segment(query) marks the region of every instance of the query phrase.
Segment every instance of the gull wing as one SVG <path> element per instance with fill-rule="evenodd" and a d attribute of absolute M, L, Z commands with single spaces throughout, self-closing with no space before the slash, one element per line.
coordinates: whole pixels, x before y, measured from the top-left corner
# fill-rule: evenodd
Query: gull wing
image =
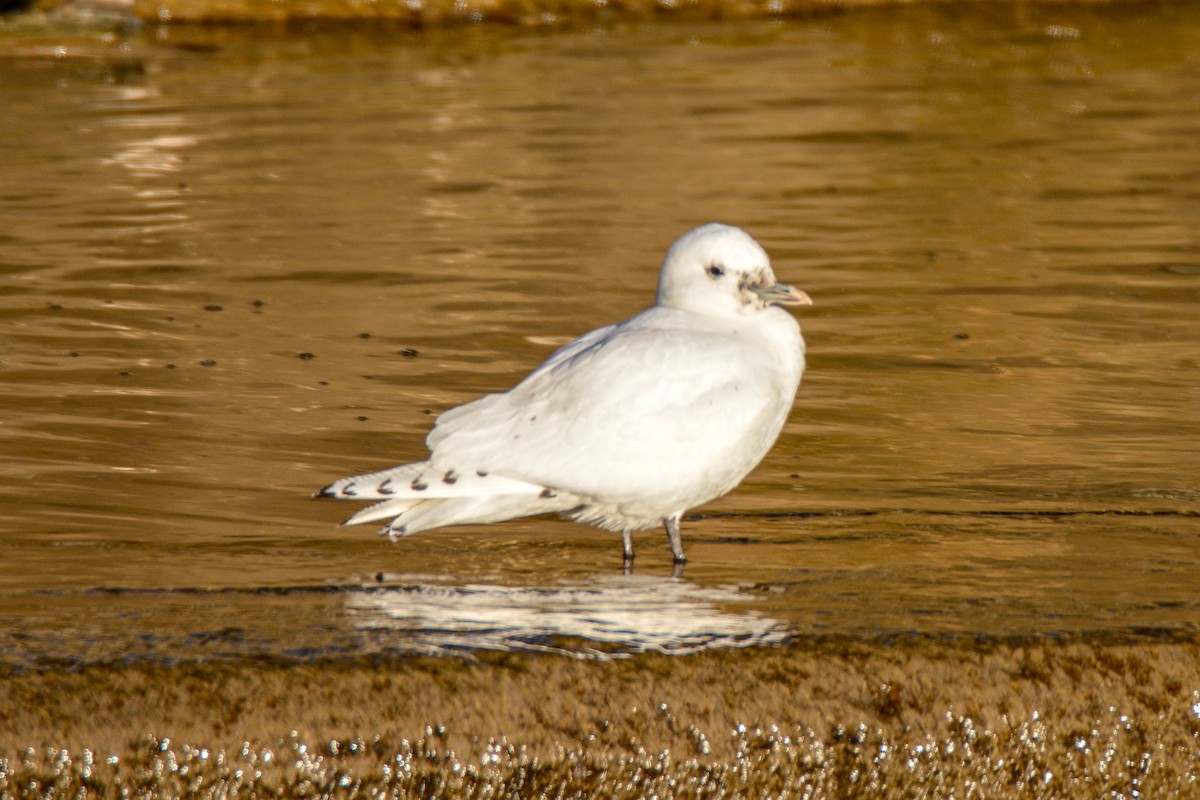
<path fill-rule="evenodd" d="M 560 350 L 512 391 L 485 397 L 444 414 L 429 438 L 433 463 L 449 468 L 461 465 L 587 497 L 634 498 L 669 484 L 686 494 L 697 483 L 727 491 L 757 463 L 775 439 L 793 399 L 796 383 L 765 364 L 766 353 L 754 345 L 754 339 L 699 327 L 670 328 L 653 309 L 625 323 L 597 330 Z"/>

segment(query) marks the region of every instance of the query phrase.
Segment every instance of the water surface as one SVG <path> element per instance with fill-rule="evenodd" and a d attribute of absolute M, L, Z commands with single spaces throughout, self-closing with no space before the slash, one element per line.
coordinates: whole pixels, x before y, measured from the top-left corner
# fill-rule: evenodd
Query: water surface
<path fill-rule="evenodd" d="M 0 453 L 0 658 L 23 665 L 40 659 L 181 658 L 513 647 L 683 651 L 809 636 L 1195 634 L 1200 620 L 1200 148 L 1200 12 L 1193 9 L 987 8 L 879 10 L 805 21 L 612 27 L 541 34 L 485 27 L 421 34 L 369 29 L 293 32 L 174 28 L 98 38 L 62 33 L 62 45 L 10 35 L 0 62 Z M 330 479 L 423 456 L 423 437 L 439 411 L 514 383 L 570 337 L 637 312 L 651 300 L 661 251 L 680 233 L 710 219 L 743 225 L 769 249 L 779 276 L 808 290 L 816 305 L 800 312 L 810 359 L 796 408 L 776 448 L 738 490 L 684 522 L 688 569 L 675 579 L 661 532 L 639 535 L 637 574 L 621 577 L 617 536 L 548 518 L 431 532 L 390 545 L 366 528 L 337 528 L 352 507 L 308 499 Z M 615 608 L 627 614 L 625 627 L 596 616 Z"/>

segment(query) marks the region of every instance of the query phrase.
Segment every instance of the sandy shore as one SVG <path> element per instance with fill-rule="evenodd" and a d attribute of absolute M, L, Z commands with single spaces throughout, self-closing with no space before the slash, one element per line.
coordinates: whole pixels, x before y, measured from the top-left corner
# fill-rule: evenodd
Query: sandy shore
<path fill-rule="evenodd" d="M 903 0 L 308 0 L 301 2 L 274 0 L 12 0 L 14 7 L 26 7 L 45 12 L 59 12 L 71 17 L 91 17 L 114 13 L 150 23 L 239 23 L 377 20 L 416 28 L 458 26 L 486 22 L 535 27 L 558 27 L 606 21 L 630 21 L 668 19 L 701 20 L 776 19 L 827 15 L 868 8 L 914 5 Z M 1028 3 L 977 0 L 977 5 L 1027 9 Z M 1097 5 L 1096 0 L 1049 0 L 1042 5 Z M 928 5 L 951 5 L 935 0 Z"/>
<path fill-rule="evenodd" d="M 311 664 L 257 663 L 98 666 L 14 673 L 0 679 L 0 794 L 11 796 L 142 795 L 217 796 L 221 795 L 455 797 L 494 796 L 713 797 L 725 794 L 828 797 L 1132 797 L 1187 797 L 1200 779 L 1200 644 L 1193 642 L 1101 643 L 1078 640 L 1054 643 L 808 643 L 782 648 L 588 662 L 557 655 L 487 654 L 474 659 L 408 658 Z"/>

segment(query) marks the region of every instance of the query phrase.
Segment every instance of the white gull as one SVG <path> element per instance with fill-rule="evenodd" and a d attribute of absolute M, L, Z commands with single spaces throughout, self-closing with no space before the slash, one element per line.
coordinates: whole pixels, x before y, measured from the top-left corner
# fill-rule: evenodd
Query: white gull
<path fill-rule="evenodd" d="M 676 565 L 685 562 L 679 523 L 685 511 L 730 492 L 759 463 L 777 439 L 791 407 L 804 369 L 804 343 L 797 320 L 780 306 L 811 305 L 805 292 L 775 280 L 766 251 L 742 229 L 712 222 L 683 235 L 668 251 L 660 272 L 655 305 L 625 321 L 589 332 L 562 348 L 509 392 L 490 394 L 441 414 L 427 439 L 429 459 L 334 481 L 316 496 L 378 501 L 347 519 L 345 525 L 390 520 L 380 534 L 395 538 L 443 526 L 490 523 L 551 512 L 622 534 L 625 565 L 634 560 L 632 532 L 664 524 Z"/>

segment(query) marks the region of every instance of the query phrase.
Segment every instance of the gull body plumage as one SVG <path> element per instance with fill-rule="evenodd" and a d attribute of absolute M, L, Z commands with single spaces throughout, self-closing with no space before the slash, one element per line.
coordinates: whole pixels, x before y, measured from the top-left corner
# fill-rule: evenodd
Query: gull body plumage
<path fill-rule="evenodd" d="M 427 439 L 429 459 L 334 481 L 317 496 L 377 501 L 347 519 L 345 525 L 389 520 L 380 533 L 394 538 L 449 525 L 491 523 L 554 511 L 570 519 L 622 533 L 626 565 L 633 560 L 632 532 L 665 524 L 676 563 L 684 562 L 678 522 L 685 511 L 729 492 L 760 462 L 777 438 L 789 412 L 804 369 L 804 342 L 796 319 L 780 306 L 811 304 L 806 293 L 775 281 L 766 252 L 740 228 L 713 223 L 686 233 L 669 249 L 661 269 L 655 305 L 625 321 L 589 332 L 565 346 L 510 391 L 488 395 L 441 414 Z"/>

